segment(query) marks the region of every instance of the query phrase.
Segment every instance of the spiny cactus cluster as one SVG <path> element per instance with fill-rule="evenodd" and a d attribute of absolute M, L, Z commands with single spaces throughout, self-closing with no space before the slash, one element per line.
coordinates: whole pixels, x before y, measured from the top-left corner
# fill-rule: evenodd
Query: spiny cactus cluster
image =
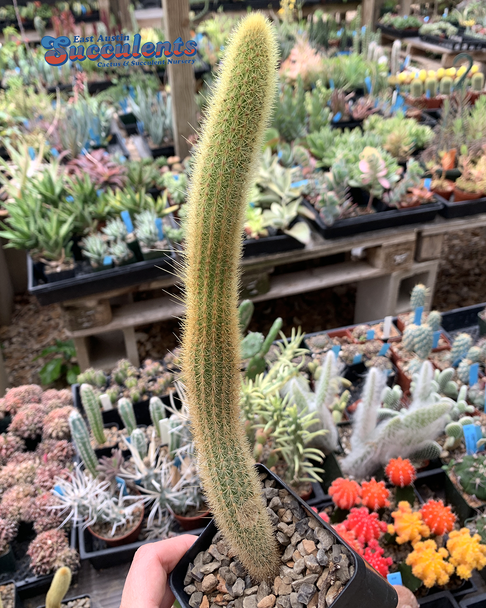
<path fill-rule="evenodd" d="M 17 536 L 18 527 L 15 521 L 3 518 L 0 518 L 0 557 L 8 550 L 10 542 Z"/>
<path fill-rule="evenodd" d="M 31 403 L 40 403 L 42 398 L 42 388 L 37 385 L 25 385 L 20 387 L 16 387 L 8 390 L 3 400 L 2 406 L 5 411 L 10 414 L 13 415 L 21 408 Z"/>
<path fill-rule="evenodd" d="M 62 530 L 52 529 L 41 533 L 30 543 L 27 553 L 30 558 L 30 565 L 33 572 L 38 576 L 45 575 L 63 566 L 68 567 L 75 572 L 79 566 L 79 557 L 76 550 L 70 548 L 65 532 Z"/>
<path fill-rule="evenodd" d="M 0 435 L 0 466 L 7 464 L 7 463 L 15 453 L 23 451 L 25 448 L 25 443 L 20 437 L 8 432 Z"/>
<path fill-rule="evenodd" d="M 59 441 L 50 439 L 42 441 L 36 448 L 36 452 L 41 458 L 43 462 L 47 463 L 52 462 L 64 465 L 71 462 L 75 453 L 73 444 L 70 441 L 64 440 Z"/>
<path fill-rule="evenodd" d="M 6 489 L 16 485 L 29 485 L 33 483 L 35 478 L 36 472 L 39 465 L 39 460 L 29 453 L 22 454 L 18 454 L 11 459 L 11 461 L 0 470 L 0 492 L 4 492 Z"/>
<path fill-rule="evenodd" d="M 16 485 L 4 491 L 0 503 L 0 517 L 19 523 L 21 521 L 29 522 L 29 515 L 32 504 L 35 500 L 35 490 L 32 486 L 22 485 Z"/>
<path fill-rule="evenodd" d="M 26 518 L 33 523 L 34 530 L 37 534 L 60 527 L 64 520 L 64 515 L 57 509 L 52 509 L 58 504 L 51 493 L 45 493 L 35 498 L 37 499 L 32 502 L 26 514 Z"/>
<path fill-rule="evenodd" d="M 466 493 L 477 498 L 482 501 L 486 501 L 486 458 L 484 454 L 476 454 L 472 455 L 466 455 L 460 460 L 456 462 L 452 461 L 449 466 L 454 472 L 461 486 Z"/>
<path fill-rule="evenodd" d="M 68 439 L 70 438 L 70 432 L 68 420 L 70 414 L 73 408 L 69 405 L 63 407 L 57 408 L 48 413 L 43 422 L 43 434 L 42 432 L 43 439 L 53 439 L 57 440 Z"/>
<path fill-rule="evenodd" d="M 47 411 L 45 406 L 38 403 L 32 403 L 21 407 L 13 417 L 8 431 L 24 439 L 35 439 L 42 435 L 43 425 Z"/>
<path fill-rule="evenodd" d="M 68 389 L 57 390 L 55 389 L 49 389 L 42 394 L 41 403 L 46 406 L 47 410 L 50 411 L 58 407 L 63 407 L 68 406 L 73 404 L 73 399 L 71 391 Z"/>

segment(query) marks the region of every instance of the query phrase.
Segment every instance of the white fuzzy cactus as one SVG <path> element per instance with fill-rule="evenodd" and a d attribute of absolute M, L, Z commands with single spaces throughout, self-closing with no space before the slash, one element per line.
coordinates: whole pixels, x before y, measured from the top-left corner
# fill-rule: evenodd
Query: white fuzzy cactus
<path fill-rule="evenodd" d="M 412 402 L 409 408 L 397 411 L 381 407 L 382 397 L 388 395 L 385 390 L 386 376 L 374 367 L 370 370 L 363 392 L 363 397 L 356 411 L 351 442 L 351 453 L 342 461 L 342 469 L 345 474 L 351 474 L 359 479 L 373 473 L 380 465 L 385 465 L 392 457 L 437 457 L 442 449 L 434 440 L 443 430 L 450 418 L 448 414 L 451 410 L 453 403 L 450 399 L 442 399 L 436 391 L 437 384 L 434 380 L 434 373 L 430 362 L 424 362 L 419 373 L 415 376 L 412 395 Z"/>

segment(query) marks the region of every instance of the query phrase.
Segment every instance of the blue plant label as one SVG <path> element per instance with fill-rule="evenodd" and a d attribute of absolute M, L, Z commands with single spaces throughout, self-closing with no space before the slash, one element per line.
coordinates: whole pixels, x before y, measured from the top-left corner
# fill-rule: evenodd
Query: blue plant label
<path fill-rule="evenodd" d="M 461 358 L 456 359 L 453 363 L 452 365 L 455 369 L 458 366 L 461 361 Z"/>
<path fill-rule="evenodd" d="M 66 202 L 72 203 L 73 201 L 74 203 L 74 197 L 72 195 L 68 195 L 67 197 L 66 195 Z"/>
<path fill-rule="evenodd" d="M 365 84 L 367 88 L 369 94 L 372 90 L 372 85 L 371 78 L 368 76 L 366 76 L 365 79 Z"/>
<path fill-rule="evenodd" d="M 444 9 L 443 17 L 446 18 L 448 15 L 449 9 L 447 8 Z"/>
<path fill-rule="evenodd" d="M 277 154 L 278 159 L 280 159 L 282 156 L 282 152 L 280 149 Z"/>
<path fill-rule="evenodd" d="M 392 585 L 403 585 L 401 573 L 399 572 L 396 572 L 392 573 L 388 573 L 387 578 L 388 582 Z"/>
<path fill-rule="evenodd" d="M 174 180 L 177 181 L 179 180 L 179 176 L 178 174 L 174 174 L 173 177 Z"/>
<path fill-rule="evenodd" d="M 355 354 L 353 361 L 353 365 L 354 365 L 358 364 L 362 362 L 362 354 L 357 354 L 356 356 Z"/>
<path fill-rule="evenodd" d="M 124 496 L 128 495 L 127 487 L 126 484 L 125 480 L 117 476 L 115 478 L 118 488 L 123 491 L 122 492 Z"/>
<path fill-rule="evenodd" d="M 403 64 L 405 68 L 409 65 L 411 60 L 411 56 L 409 55 L 408 54 L 405 58 L 404 63 L 405 64 Z"/>
<path fill-rule="evenodd" d="M 362 26 L 361 31 L 362 34 L 365 34 L 366 30 L 366 26 Z"/>
<path fill-rule="evenodd" d="M 102 189 L 98 189 L 96 190 L 96 194 L 98 197 L 102 196 L 103 192 L 103 190 Z"/>
<path fill-rule="evenodd" d="M 329 85 L 331 90 L 334 90 L 335 86 L 334 84 L 334 80 L 331 78 L 329 81 Z"/>
<path fill-rule="evenodd" d="M 62 489 L 59 485 L 55 485 L 53 489 L 58 495 L 62 496 L 64 495 L 64 491 Z"/>
<path fill-rule="evenodd" d="M 417 325 L 421 325 L 421 321 L 424 308 L 423 306 L 419 306 L 421 307 L 417 307 L 414 312 L 414 324 Z"/>
<path fill-rule="evenodd" d="M 112 257 L 110 256 L 105 256 L 103 260 L 103 265 L 107 266 L 112 264 Z"/>
<path fill-rule="evenodd" d="M 31 159 L 31 160 L 35 160 L 35 151 L 33 147 L 31 146 L 28 147 L 28 152 Z"/>
<path fill-rule="evenodd" d="M 343 31 L 341 28 L 340 30 L 338 30 L 336 35 L 339 37 L 342 35 Z"/>
<path fill-rule="evenodd" d="M 55 148 L 51 148 L 50 150 L 51 154 L 54 158 L 57 158 L 59 156 L 59 152 Z"/>
<path fill-rule="evenodd" d="M 437 348 L 438 346 L 441 335 L 441 331 L 439 330 L 438 330 L 434 332 L 433 337 L 433 344 L 432 348 Z"/>
<path fill-rule="evenodd" d="M 424 22 L 427 23 L 429 22 L 429 16 L 425 16 L 427 17 L 424 17 Z"/>
<path fill-rule="evenodd" d="M 334 352 L 335 356 L 338 358 L 341 347 L 340 345 L 334 345 L 331 350 Z"/>
<path fill-rule="evenodd" d="M 332 120 L 334 122 L 338 122 L 340 120 L 342 116 L 341 112 L 337 112 L 334 116 Z"/>
<path fill-rule="evenodd" d="M 163 229 L 162 224 L 162 219 L 160 218 L 156 218 L 155 223 L 155 224 L 157 228 L 158 236 L 159 240 L 162 240 L 164 237 Z"/>
<path fill-rule="evenodd" d="M 368 340 L 373 340 L 375 336 L 375 331 L 374 329 L 370 329 L 367 331 L 366 338 Z"/>
<path fill-rule="evenodd" d="M 120 155 L 119 158 L 120 162 L 123 163 L 127 161 L 127 159 L 124 155 Z"/>
<path fill-rule="evenodd" d="M 431 178 L 425 178 L 424 181 L 424 188 L 425 188 L 430 191 L 431 185 Z"/>
<path fill-rule="evenodd" d="M 475 454 L 478 450 L 477 445 L 478 438 L 477 437 L 476 425 L 471 424 L 463 426 L 463 431 L 465 440 L 466 448 L 466 453 L 469 455 Z"/>
<path fill-rule="evenodd" d="M 380 356 L 386 356 L 390 347 L 390 345 L 389 343 L 385 343 L 381 348 L 378 354 Z"/>
<path fill-rule="evenodd" d="M 469 375 L 469 386 L 474 386 L 478 381 L 479 367 L 479 363 L 475 363 L 470 366 Z"/>
<path fill-rule="evenodd" d="M 121 217 L 126 227 L 129 234 L 133 232 L 134 228 L 133 227 L 132 221 L 128 210 L 125 210 L 121 212 Z"/>
<path fill-rule="evenodd" d="M 431 90 L 427 89 L 425 94 L 427 99 L 430 99 L 430 91 Z"/>
<path fill-rule="evenodd" d="M 308 184 L 308 180 L 302 180 L 300 181 L 291 183 L 291 188 L 300 188 Z"/>
<path fill-rule="evenodd" d="M 86 14 L 87 10 L 85 6 L 83 5 L 81 5 L 81 10 L 82 14 Z"/>
<path fill-rule="evenodd" d="M 182 462 L 179 456 L 176 456 L 176 457 L 173 462 L 174 466 L 178 468 L 180 468 L 182 464 Z"/>
<path fill-rule="evenodd" d="M 144 132 L 144 126 L 142 121 L 137 120 L 137 127 L 140 134 L 143 134 Z"/>

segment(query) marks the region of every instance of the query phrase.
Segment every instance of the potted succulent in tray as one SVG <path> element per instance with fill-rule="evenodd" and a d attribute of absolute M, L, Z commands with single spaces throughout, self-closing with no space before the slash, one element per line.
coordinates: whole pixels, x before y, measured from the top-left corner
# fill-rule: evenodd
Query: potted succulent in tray
<path fill-rule="evenodd" d="M 396 592 L 378 573 L 366 568 L 362 559 L 275 476 L 261 466 L 256 471 L 247 443 L 240 412 L 241 380 L 239 374 L 241 362 L 237 285 L 242 232 L 249 188 L 258 160 L 276 89 L 277 44 L 271 25 L 258 12 L 243 19 L 226 49 L 218 83 L 213 93 L 194 166 L 188 200 L 185 277 L 187 311 L 182 352 L 182 378 L 185 386 L 201 480 L 216 522 L 207 528 L 171 574 L 171 586 L 182 606 L 198 607 L 213 600 L 218 582 L 217 574 L 226 579 L 226 588 L 235 599 L 246 591 L 245 602 L 257 603 L 259 596 L 273 603 L 277 593 L 287 591 L 287 598 L 307 604 L 314 597 L 324 605 L 337 607 L 356 602 L 359 584 L 361 606 L 376 605 L 394 608 L 397 602 Z M 209 569 L 203 562 L 205 550 L 221 541 L 219 546 L 230 562 L 225 570 L 216 561 Z M 291 557 L 288 547 L 298 526 L 300 535 L 294 539 L 293 555 L 298 545 L 302 568 L 300 574 L 282 561 L 282 552 Z M 321 563 L 340 564 L 339 576 L 327 574 L 317 560 L 319 546 Z M 304 577 L 305 556 L 316 572 Z M 202 592 L 198 592 L 192 580 L 202 581 Z M 358 581 L 362 576 L 365 580 L 366 593 Z M 209 574 L 201 573 L 201 567 L 208 569 Z"/>
<path fill-rule="evenodd" d="M 92 268 L 96 271 L 104 270 L 112 267 L 113 263 L 109 255 L 107 241 L 99 234 L 94 234 L 86 236 L 81 242 L 82 250 L 84 257 L 88 259 Z"/>
<path fill-rule="evenodd" d="M 359 170 L 358 175 L 349 181 L 349 186 L 357 188 L 362 188 L 369 192 L 369 196 L 367 210 L 371 212 L 373 201 L 383 196 L 386 191 L 390 190 L 399 179 L 399 168 L 396 162 L 388 153 L 369 146 L 367 146 L 360 155 Z"/>
<path fill-rule="evenodd" d="M 90 596 L 86 595 L 73 598 L 66 600 L 64 599 L 69 589 L 71 583 L 72 575 L 70 568 L 66 567 L 60 567 L 55 573 L 46 596 L 46 605 L 39 608 L 61 608 L 61 605 L 65 605 L 68 608 L 91 608 L 91 603 Z"/>
<path fill-rule="evenodd" d="M 75 273 L 75 267 L 74 260 L 71 254 L 72 248 L 72 244 L 69 240 L 71 236 L 73 217 L 68 220 L 61 218 L 59 211 L 56 209 L 51 209 L 48 217 L 38 219 L 36 227 L 38 234 L 38 249 L 33 255 L 33 259 L 44 264 L 44 272 L 47 282 L 53 282 L 63 280 L 74 277 Z"/>
<path fill-rule="evenodd" d="M 164 234 L 162 224 L 162 218 L 158 218 L 155 212 L 151 210 L 144 210 L 135 217 L 135 233 L 141 248 L 142 255 L 145 260 L 158 258 L 165 255 L 167 250 L 168 244 L 164 238 Z"/>

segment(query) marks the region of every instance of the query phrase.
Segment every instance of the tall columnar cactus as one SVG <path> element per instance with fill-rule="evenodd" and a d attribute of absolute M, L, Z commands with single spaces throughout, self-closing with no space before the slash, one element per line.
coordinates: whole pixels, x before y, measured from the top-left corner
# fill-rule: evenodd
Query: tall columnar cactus
<path fill-rule="evenodd" d="M 154 396 L 150 399 L 149 408 L 151 420 L 154 427 L 159 437 L 161 436 L 159 423 L 166 417 L 166 412 L 165 407 L 163 403 L 159 397 Z"/>
<path fill-rule="evenodd" d="M 94 451 L 91 445 L 89 431 L 79 411 L 73 410 L 69 417 L 69 423 L 72 439 L 85 466 L 93 476 L 97 475 L 98 460 Z"/>
<path fill-rule="evenodd" d="M 401 44 L 401 40 L 396 39 L 393 44 L 392 47 L 390 62 L 390 71 L 393 76 L 400 72 L 400 60 Z"/>
<path fill-rule="evenodd" d="M 142 459 L 147 456 L 147 443 L 146 439 L 145 434 L 142 429 L 136 428 L 132 430 L 130 437 L 130 442 L 136 449 Z"/>
<path fill-rule="evenodd" d="M 106 441 L 103 425 L 102 413 L 96 396 L 92 387 L 87 384 L 82 384 L 80 388 L 80 393 L 82 404 L 88 418 L 89 424 L 94 437 L 98 444 L 103 445 Z"/>
<path fill-rule="evenodd" d="M 453 341 L 451 352 L 451 362 L 455 364 L 466 356 L 472 344 L 472 339 L 470 335 L 466 333 L 462 333 L 457 335 Z"/>
<path fill-rule="evenodd" d="M 183 337 L 182 376 L 186 387 L 196 450 L 198 454 L 200 477 L 217 524 L 251 576 L 258 580 L 270 577 L 278 571 L 280 560 L 272 526 L 261 493 L 261 488 L 244 431 L 239 405 L 241 385 L 238 372 L 240 364 L 240 336 L 237 305 L 242 232 L 249 191 L 258 163 L 265 129 L 268 123 L 276 90 L 277 43 L 271 25 L 260 13 L 248 15 L 240 22 L 226 49 L 221 71 L 208 106 L 207 118 L 197 148 L 188 200 L 185 276 L 185 297 L 187 308 Z"/>
<path fill-rule="evenodd" d="M 411 295 L 410 303 L 413 310 L 417 308 L 425 305 L 426 298 L 428 294 L 428 290 L 425 285 L 421 284 L 416 284 L 412 290 Z"/>
<path fill-rule="evenodd" d="M 67 592 L 68 592 L 72 576 L 70 568 L 66 567 L 61 567 L 56 571 L 46 596 L 46 608 L 61 608 L 61 604 Z"/>
<path fill-rule="evenodd" d="M 121 398 L 118 402 L 118 411 L 126 429 L 129 435 L 136 429 L 137 425 L 135 414 L 132 402 L 126 398 Z"/>

